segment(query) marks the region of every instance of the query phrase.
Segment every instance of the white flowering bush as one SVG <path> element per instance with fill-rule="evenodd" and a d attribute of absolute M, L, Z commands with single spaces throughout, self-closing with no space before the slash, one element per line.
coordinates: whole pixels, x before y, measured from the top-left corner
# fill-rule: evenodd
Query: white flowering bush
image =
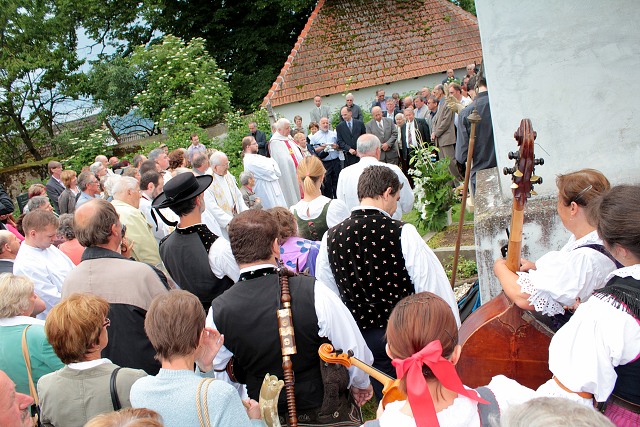
<path fill-rule="evenodd" d="M 68 141 L 68 148 L 73 154 L 62 161 L 65 167 L 72 169 L 79 173 L 84 166 L 91 165 L 94 161 L 96 156 L 101 154 L 109 156 L 113 153 L 109 148 L 113 139 L 107 128 L 100 128 L 93 131 L 87 138 L 70 138 Z"/>
<path fill-rule="evenodd" d="M 415 150 L 412 160 L 412 168 L 409 172 L 413 179 L 415 200 L 414 207 L 419 212 L 418 222 L 431 231 L 439 231 L 446 227 L 448 222 L 448 212 L 456 201 L 455 195 L 451 184 L 454 178 L 449 171 L 449 165 L 450 159 L 444 158 L 437 161 L 432 161 L 432 152 L 437 149 L 431 146 L 425 146 Z"/>
<path fill-rule="evenodd" d="M 218 67 L 215 60 L 210 56 L 204 47 L 205 39 L 195 38 L 186 44 L 178 37 L 166 35 L 161 44 L 149 46 L 139 46 L 131 58 L 132 63 L 144 77 L 146 87 L 133 98 L 142 115 L 153 118 L 158 127 L 169 130 L 175 126 L 183 127 L 187 124 L 203 127 L 221 122 L 227 112 L 231 111 L 230 101 L 231 95 L 225 72 Z"/>

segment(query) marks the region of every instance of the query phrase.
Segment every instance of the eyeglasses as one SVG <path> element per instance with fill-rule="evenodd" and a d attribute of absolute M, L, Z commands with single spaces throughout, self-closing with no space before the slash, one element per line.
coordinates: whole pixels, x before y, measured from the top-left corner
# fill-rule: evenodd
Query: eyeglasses
<path fill-rule="evenodd" d="M 105 318 L 105 322 L 104 320 L 102 327 L 104 328 L 105 327 L 109 327 L 111 323 L 109 318 Z"/>

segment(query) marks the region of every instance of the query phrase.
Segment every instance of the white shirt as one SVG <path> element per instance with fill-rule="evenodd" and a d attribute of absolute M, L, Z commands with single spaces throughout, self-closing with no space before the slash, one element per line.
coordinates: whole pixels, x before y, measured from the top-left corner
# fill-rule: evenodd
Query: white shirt
<path fill-rule="evenodd" d="M 151 207 L 152 201 L 146 194 L 141 192 L 139 207 L 140 211 L 144 214 L 146 219 L 157 242 L 159 244 L 160 240 L 166 236 L 171 233 L 170 227 L 166 224 L 163 221 L 157 213 L 153 213 L 155 214 L 155 220 L 151 213 L 152 209 Z M 166 219 L 173 220 L 171 219 L 165 215 Z"/>
<path fill-rule="evenodd" d="M 402 227 L 401 236 L 402 252 L 406 268 L 416 293 L 427 291 L 431 292 L 441 297 L 450 305 L 456 319 L 457 325 L 460 326 L 459 312 L 456 299 L 446 274 L 439 260 L 420 235 L 414 226 L 407 223 Z M 340 295 L 338 288 L 329 263 L 327 243 L 327 233 L 324 233 L 316 263 L 316 277 L 338 296 Z M 376 209 L 388 216 L 386 212 L 371 206 L 359 206 L 368 209 Z"/>
<path fill-rule="evenodd" d="M 613 390 L 617 379 L 615 367 L 629 363 L 640 356 L 640 323 L 622 307 L 617 308 L 612 304 L 613 300 L 599 295 L 595 295 L 586 302 L 580 304 L 572 317 L 553 337 L 549 349 L 549 369 L 561 381 L 564 386 L 573 391 L 593 393 L 597 402 L 605 402 Z M 539 396 L 555 396 L 564 397 L 592 407 L 591 401 L 580 397 L 576 394 L 563 391 L 552 378 L 537 390 Z M 614 271 L 609 277 L 615 276 L 626 277 L 630 276 L 640 281 L 640 264 Z"/>
<path fill-rule="evenodd" d="M 245 171 L 249 171 L 253 173 L 255 180 L 255 184 L 253 190 L 256 196 L 260 198 L 263 208 L 267 209 L 278 206 L 285 207 L 287 206 L 279 181 L 281 174 L 278 164 L 271 158 L 256 154 L 245 154 L 243 161 Z"/>
<path fill-rule="evenodd" d="M 314 301 L 315 309 L 318 320 L 318 335 L 329 339 L 334 347 L 341 349 L 345 352 L 352 350 L 355 357 L 368 364 L 373 364 L 373 357 L 362 336 L 352 316 L 341 300 L 326 287 L 316 281 L 314 288 Z M 368 375 L 354 366 L 349 368 L 350 382 L 349 387 L 364 388 L 368 387 L 370 383 Z M 223 345 L 214 359 L 214 370 L 224 370 L 233 353 Z M 267 267 L 273 267 L 273 264 L 263 264 L 241 269 L 240 272 L 251 271 Z M 212 309 L 209 309 L 205 325 L 215 328 Z M 225 372 L 216 373 L 217 378 L 225 380 L 234 386 Z"/>
<path fill-rule="evenodd" d="M 82 370 L 87 370 L 103 364 L 107 364 L 112 363 L 109 359 L 105 358 L 100 358 L 100 359 L 88 361 L 69 363 L 67 366 L 72 369 L 79 370 L 84 371 Z"/>
<path fill-rule="evenodd" d="M 605 285 L 607 275 L 617 268 L 611 259 L 592 248 L 578 248 L 587 244 L 604 244 L 595 231 L 591 232 L 577 241 L 573 235 L 561 250 L 549 252 L 536 261 L 536 269 L 525 273 L 519 271 L 517 283 L 521 286 L 522 292 L 529 294 L 529 302 L 534 306 L 536 310 L 550 316 L 564 313 L 563 306 L 572 306 L 578 296 L 582 302 L 587 301 L 594 290 Z"/>
<path fill-rule="evenodd" d="M 381 162 L 374 157 L 362 157 L 359 162 L 345 168 L 340 172 L 336 192 L 337 199 L 342 200 L 350 211 L 360 204 L 357 193 L 357 189 L 359 178 L 366 167 L 374 165 L 385 166 L 393 170 L 396 174 L 402 185 L 400 192 L 400 199 L 398 203 L 398 207 L 392 218 L 402 220 L 402 215 L 411 211 L 414 203 L 414 195 L 407 178 L 399 167 L 395 165 Z"/>
<path fill-rule="evenodd" d="M 14 263 L 13 273 L 17 275 L 23 275 L 29 277 L 34 283 L 34 289 L 36 293 L 45 303 L 46 308 L 43 312 L 37 315 L 37 318 L 44 320 L 52 307 L 60 301 L 62 286 L 67 275 L 75 266 L 71 260 L 61 251 L 56 247 L 52 245 L 45 249 L 36 248 L 28 245 L 25 240 L 21 245 Z"/>
<path fill-rule="evenodd" d="M 208 256 L 209 264 L 212 271 L 217 278 L 221 279 L 225 276 L 229 277 L 235 282 L 239 281 L 240 270 L 232 252 L 229 241 L 223 237 L 220 237 L 211 245 Z"/>
<path fill-rule="evenodd" d="M 326 218 L 327 226 L 330 228 L 346 219 L 351 213 L 343 201 L 336 199 L 331 199 L 325 196 L 320 196 L 309 202 L 302 200 L 296 204 L 290 207 L 290 211 L 297 214 L 302 220 L 312 220 L 318 218 L 327 203 L 330 203 L 327 212 Z"/>

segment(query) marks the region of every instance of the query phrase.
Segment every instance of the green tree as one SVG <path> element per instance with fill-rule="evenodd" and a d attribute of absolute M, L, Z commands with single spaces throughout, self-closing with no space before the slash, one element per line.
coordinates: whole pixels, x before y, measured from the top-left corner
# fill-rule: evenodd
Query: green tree
<path fill-rule="evenodd" d="M 78 59 L 76 52 L 76 40 L 75 21 L 69 16 L 60 12 L 58 3 L 54 0 L 5 0 L 0 11 L 0 128 L 4 139 L 18 137 L 37 161 L 43 158 L 38 149 L 38 139 L 43 137 L 52 138 L 56 132 L 55 126 L 64 115 L 60 106 L 66 102 L 78 98 L 79 86 L 85 76 L 79 71 L 83 61 Z"/>
<path fill-rule="evenodd" d="M 222 120 L 225 113 L 231 111 L 230 104 L 231 92 L 225 78 L 223 70 L 219 69 L 214 59 L 210 57 L 204 47 L 204 40 L 195 37 L 187 45 L 176 36 L 168 35 L 163 38 L 162 43 L 148 47 L 143 46 L 137 47 L 130 62 L 140 75 L 144 89 L 135 95 L 134 100 L 140 110 L 141 115 L 151 118 L 161 127 L 169 129 L 174 125 L 193 124 L 201 127 L 213 124 Z"/>

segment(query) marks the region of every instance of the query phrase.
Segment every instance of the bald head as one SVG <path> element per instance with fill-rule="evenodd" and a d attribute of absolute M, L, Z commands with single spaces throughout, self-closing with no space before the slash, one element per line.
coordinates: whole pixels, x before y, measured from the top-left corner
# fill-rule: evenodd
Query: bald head
<path fill-rule="evenodd" d="M 80 206 L 75 212 L 74 217 L 74 230 L 77 238 L 80 244 L 85 247 L 96 246 L 105 247 L 114 251 L 118 250 L 122 237 L 120 230 L 121 224 L 117 213 L 112 204 L 103 199 L 93 199 Z"/>
<path fill-rule="evenodd" d="M 357 143 L 357 150 L 359 157 L 374 157 L 379 160 L 380 154 L 380 148 L 381 144 L 379 138 L 372 134 L 363 134 L 358 138 Z"/>
<path fill-rule="evenodd" d="M 20 246 L 20 242 L 17 238 L 12 232 L 5 230 L 0 230 L 0 259 L 15 259 Z"/>

